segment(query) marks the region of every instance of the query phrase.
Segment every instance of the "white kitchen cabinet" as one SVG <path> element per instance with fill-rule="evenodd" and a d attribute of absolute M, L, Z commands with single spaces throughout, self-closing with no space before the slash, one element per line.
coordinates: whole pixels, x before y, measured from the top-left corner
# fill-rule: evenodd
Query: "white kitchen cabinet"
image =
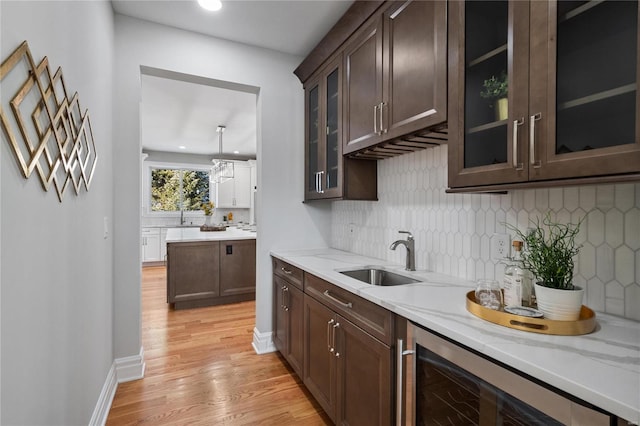
<path fill-rule="evenodd" d="M 167 228 L 161 228 L 160 231 L 160 261 L 166 261 L 167 250 L 166 243 Z"/>
<path fill-rule="evenodd" d="M 217 184 L 217 201 L 216 208 L 250 208 L 251 198 L 251 167 L 236 163 L 234 167 L 234 178 L 222 183 Z"/>
<path fill-rule="evenodd" d="M 141 256 L 142 262 L 153 262 L 162 260 L 160 246 L 161 233 L 159 228 L 142 228 L 142 237 Z"/>

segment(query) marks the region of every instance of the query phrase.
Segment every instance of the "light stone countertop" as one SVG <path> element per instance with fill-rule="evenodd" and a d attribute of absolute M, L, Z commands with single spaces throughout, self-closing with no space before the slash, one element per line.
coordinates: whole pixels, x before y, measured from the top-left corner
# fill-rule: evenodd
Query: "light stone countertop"
<path fill-rule="evenodd" d="M 640 322 L 596 312 L 597 324 L 595 332 L 581 336 L 554 336 L 515 330 L 485 321 L 467 312 L 465 304 L 466 293 L 475 287 L 473 282 L 428 271 L 407 272 L 399 265 L 338 250 L 325 248 L 304 250 L 271 250 L 272 255 L 295 266 L 388 309 L 424 327 L 439 333 L 555 387 L 633 423 L 640 424 Z M 338 272 L 367 265 L 380 266 L 423 281 L 419 283 L 390 287 L 372 286 Z"/>
<path fill-rule="evenodd" d="M 244 240 L 255 239 L 257 234 L 255 231 L 245 231 L 231 226 L 224 231 L 201 232 L 199 227 L 182 227 L 180 228 L 170 228 L 167 230 L 166 241 L 168 243 L 185 242 L 208 241 Z"/>

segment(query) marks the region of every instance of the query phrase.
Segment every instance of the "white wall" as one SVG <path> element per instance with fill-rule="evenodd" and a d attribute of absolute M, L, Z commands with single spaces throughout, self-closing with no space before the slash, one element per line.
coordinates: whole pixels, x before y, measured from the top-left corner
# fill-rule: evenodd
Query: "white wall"
<path fill-rule="evenodd" d="M 490 259 L 490 239 L 493 232 L 506 233 L 505 222 L 525 230 L 529 223 L 549 211 L 563 223 L 576 222 L 585 217 L 578 239 L 583 246 L 577 260 L 574 283 L 586 289 L 585 305 L 598 310 L 640 321 L 640 199 L 640 184 L 594 185 L 509 191 L 506 195 L 484 194 L 446 194 L 447 180 L 447 145 L 389 159 L 378 162 L 379 202 L 337 202 L 333 204 L 332 241 L 334 247 L 403 264 L 405 253 L 404 247 L 392 252 L 389 248 L 391 242 L 402 237 L 397 230 L 409 230 L 416 239 L 416 266 L 472 280 L 503 277 L 504 265 Z M 350 224 L 354 224 L 354 234 L 349 233 Z"/>
<path fill-rule="evenodd" d="M 138 354 L 140 344 L 140 169 L 139 114 L 140 67 L 144 66 L 258 87 L 258 181 L 260 185 L 258 204 L 257 279 L 256 327 L 259 333 L 271 333 L 271 271 L 269 249 L 277 247 L 327 246 L 330 228 L 330 206 L 311 206 L 302 204 L 304 167 L 303 100 L 302 86 L 292 73 L 301 58 L 191 33 L 123 16 L 115 15 L 116 46 L 115 147 L 118 157 L 118 173 L 114 176 L 115 182 L 115 355 L 120 357 Z"/>
<path fill-rule="evenodd" d="M 59 203 L 54 189 L 44 193 L 35 172 L 29 180 L 23 178 L 4 134 L 0 137 L 1 229 L 0 239 L 1 267 L 0 277 L 1 297 L 1 424 L 79 425 L 88 423 L 113 359 L 112 331 L 112 239 L 103 239 L 103 217 L 113 220 L 112 132 L 113 13 L 109 2 L 17 2 L 1 1 L 0 5 L 1 33 L 0 57 L 4 59 L 24 40 L 28 41 L 36 62 L 47 56 L 52 70 L 62 67 L 68 93 L 78 92 L 81 107 L 89 110 L 96 147 L 99 157 L 91 188 L 76 196 L 72 188 L 65 193 L 63 203 Z M 13 94 L 2 91 L 2 104 Z"/>

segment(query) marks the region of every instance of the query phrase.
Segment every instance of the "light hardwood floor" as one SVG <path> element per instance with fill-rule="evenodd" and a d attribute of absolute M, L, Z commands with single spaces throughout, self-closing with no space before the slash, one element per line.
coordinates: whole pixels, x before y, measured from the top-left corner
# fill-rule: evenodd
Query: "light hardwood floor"
<path fill-rule="evenodd" d="M 255 301 L 212 307 L 174 311 L 166 303 L 166 273 L 164 267 L 143 268 L 142 289 L 142 337 L 146 366 L 145 377 L 140 380 L 119 384 L 106 425 L 128 425 L 135 424 L 170 425 L 331 425 L 330 420 L 279 355 L 275 353 L 256 355 L 251 345 L 255 320 Z"/>

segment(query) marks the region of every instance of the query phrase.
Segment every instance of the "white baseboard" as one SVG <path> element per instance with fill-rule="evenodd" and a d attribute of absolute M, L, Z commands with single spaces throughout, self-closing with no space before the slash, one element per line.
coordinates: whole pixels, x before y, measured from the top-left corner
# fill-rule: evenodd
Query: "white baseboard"
<path fill-rule="evenodd" d="M 131 356 L 127 357 L 119 358 L 114 361 L 116 372 L 117 382 L 121 383 L 140 379 L 144 377 L 145 364 L 144 359 L 144 350 L 142 346 L 138 355 Z"/>
<path fill-rule="evenodd" d="M 144 377 L 145 364 L 144 361 L 144 351 L 142 346 L 138 355 L 120 358 L 114 360 L 108 373 L 97 403 L 88 426 L 100 426 L 105 425 L 117 388 L 118 383 L 140 379 Z"/>
<path fill-rule="evenodd" d="M 97 403 L 89 423 L 89 426 L 100 426 L 105 425 L 117 387 L 115 360 L 107 375 L 107 377 L 103 386 Z"/>
<path fill-rule="evenodd" d="M 277 350 L 273 342 L 273 332 L 261 333 L 258 329 L 254 327 L 253 340 L 252 345 L 254 349 L 257 354 L 263 354 L 273 352 Z"/>

